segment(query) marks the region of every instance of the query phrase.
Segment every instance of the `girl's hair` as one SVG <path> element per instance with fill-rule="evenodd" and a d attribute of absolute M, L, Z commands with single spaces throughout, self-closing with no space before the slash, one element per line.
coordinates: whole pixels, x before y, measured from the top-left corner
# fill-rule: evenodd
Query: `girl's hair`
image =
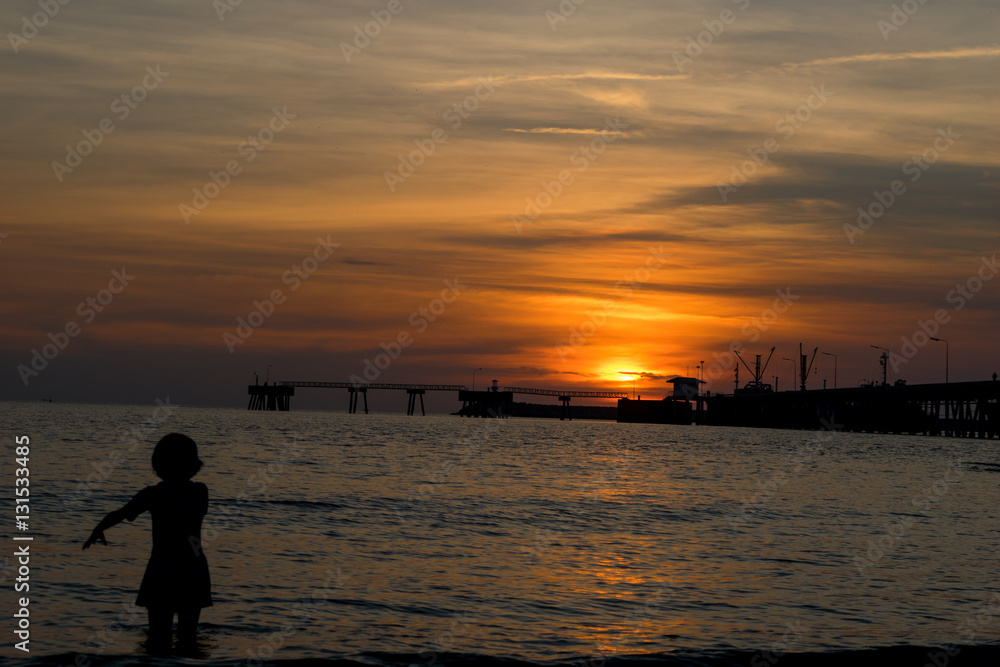
<path fill-rule="evenodd" d="M 152 456 L 152 466 L 157 475 L 165 481 L 181 481 L 190 479 L 200 470 L 203 464 L 198 455 L 196 443 L 190 437 L 177 433 L 170 433 L 162 438 L 155 447 Z"/>

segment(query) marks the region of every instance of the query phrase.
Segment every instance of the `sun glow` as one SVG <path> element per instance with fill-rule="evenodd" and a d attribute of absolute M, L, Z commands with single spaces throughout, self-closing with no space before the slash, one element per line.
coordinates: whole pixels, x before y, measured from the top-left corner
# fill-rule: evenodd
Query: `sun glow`
<path fill-rule="evenodd" d="M 598 379 L 606 384 L 619 383 L 628 383 L 630 388 L 633 381 L 640 378 L 641 370 L 643 366 L 633 360 L 625 358 L 620 358 L 604 363 L 596 372 Z"/>

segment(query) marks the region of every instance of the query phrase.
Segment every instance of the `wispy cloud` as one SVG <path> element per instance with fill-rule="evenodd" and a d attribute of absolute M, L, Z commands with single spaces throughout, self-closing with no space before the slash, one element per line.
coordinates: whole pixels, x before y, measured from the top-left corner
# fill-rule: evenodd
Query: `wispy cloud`
<path fill-rule="evenodd" d="M 413 313 L 431 307 L 430 325 L 383 379 L 467 383 L 465 368 L 488 367 L 502 382 L 607 386 L 627 379 L 664 389 L 663 380 L 745 337 L 740 328 L 774 301 L 775 289 L 790 286 L 804 297 L 753 346 L 837 343 L 842 378 L 870 376 L 869 342 L 897 340 L 935 312 L 947 291 L 979 265 L 982 249 L 994 247 L 1000 139 L 995 131 L 996 10 L 985 1 L 924 8 L 889 44 L 880 40 L 874 22 L 888 10 L 865 2 L 761 2 L 708 43 L 719 7 L 634 0 L 586 5 L 554 34 L 535 2 L 437 2 L 397 16 L 348 64 L 340 43 L 353 44 L 371 8 L 337 11 L 311 0 L 284 3 L 248 3 L 220 22 L 208 3 L 125 3 L 114 13 L 86 3 L 61 13 L 19 52 L 0 52 L 0 86 L 12 92 L 0 109 L 8 140 L 0 156 L 6 218 L 0 229 L 0 298 L 0 360 L 8 364 L 0 398 L 23 398 L 25 387 L 13 369 L 75 316 L 77 304 L 105 288 L 109 269 L 125 266 L 139 277 L 39 379 L 58 394 L 93 399 L 92 361 L 131 393 L 161 395 L 173 375 L 189 401 L 229 395 L 247 370 L 272 363 L 286 376 L 348 377 L 381 342 L 394 341 Z M 947 326 L 963 343 L 969 380 L 994 358 L 996 298 L 985 290 Z M 276 289 L 288 297 L 232 359 L 220 338 Z M 565 364 L 553 347 L 611 299 L 618 305 L 595 334 Z M 642 269 L 648 249 L 664 245 L 679 265 L 653 273 L 639 289 L 618 282 Z M 858 207 L 892 196 L 895 201 L 854 246 L 842 226 L 858 222 Z M 182 225 L 177 203 L 230 180 L 194 225 Z M 119 101 L 157 64 L 171 75 L 162 86 L 134 108 Z M 321 234 L 344 248 L 305 280 L 304 258 Z M 63 183 L 56 180 L 51 165 L 73 151 L 93 152 Z M 939 357 L 926 353 L 909 365 L 912 381 L 936 379 Z M 265 144 L 273 106 L 297 115 L 294 125 Z M 441 314 L 436 303 L 446 278 L 470 287 Z M 628 138 L 601 152 L 600 131 L 617 116 Z M 932 149 L 939 127 L 951 127 L 963 137 L 946 155 Z M 702 51 L 687 75 L 676 70 L 671 53 Z M 725 202 L 718 187 L 738 171 L 747 181 Z M 405 186 L 388 192 L 385 174 L 413 168 Z M 820 110 L 811 101 L 813 84 L 834 95 Z M 514 213 L 535 215 L 520 235 L 510 220 Z M 493 81 L 499 92 L 484 102 L 482 81 Z M 242 160 L 250 141 L 259 143 L 253 162 Z M 237 177 L 222 171 L 234 158 L 243 168 Z M 254 76 L 233 76 L 234 62 Z M 109 117 L 115 131 L 97 129 Z"/>
<path fill-rule="evenodd" d="M 781 68 L 792 69 L 817 66 L 895 61 L 984 58 L 1000 56 L 1000 46 L 984 46 L 946 50 L 920 51 L 913 51 L 890 53 L 868 53 L 818 59 L 801 63 L 784 63 Z"/>
<path fill-rule="evenodd" d="M 618 372 L 622 375 L 634 376 L 638 379 L 659 380 L 665 380 L 674 377 L 678 377 L 675 375 L 666 375 L 643 371 L 621 370 Z"/>
<path fill-rule="evenodd" d="M 554 81 L 662 81 L 685 80 L 691 77 L 686 74 L 644 74 L 631 72 L 591 71 L 576 73 L 535 74 L 506 74 L 497 76 L 490 74 L 490 80 L 500 84 L 549 82 Z M 476 85 L 481 80 L 477 77 L 467 77 L 462 79 L 424 84 L 429 88 L 458 88 Z"/>
<path fill-rule="evenodd" d="M 341 260 L 343 263 L 352 265 L 371 266 L 379 265 L 382 263 L 372 261 L 362 260 L 354 258 L 346 258 Z"/>
<path fill-rule="evenodd" d="M 568 128 L 546 127 L 538 127 L 529 129 L 515 128 L 504 128 L 503 131 L 508 132 L 536 134 L 569 134 L 592 135 L 598 135 L 605 130 L 600 129 L 584 128 Z"/>

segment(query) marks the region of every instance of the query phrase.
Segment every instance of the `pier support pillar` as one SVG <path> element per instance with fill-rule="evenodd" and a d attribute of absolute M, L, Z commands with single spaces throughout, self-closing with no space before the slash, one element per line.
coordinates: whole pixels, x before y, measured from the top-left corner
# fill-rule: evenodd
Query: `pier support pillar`
<path fill-rule="evenodd" d="M 407 415 L 414 415 L 416 402 L 418 395 L 421 408 L 421 413 L 424 417 L 426 415 L 424 406 L 423 397 L 425 390 L 419 389 L 407 389 L 408 397 L 408 404 Z"/>
<path fill-rule="evenodd" d="M 560 396 L 559 399 L 562 403 L 562 413 L 559 420 L 571 420 L 570 405 L 571 396 Z"/>
<path fill-rule="evenodd" d="M 294 387 L 288 386 L 270 385 L 266 383 L 262 385 L 248 385 L 249 401 L 247 410 L 272 411 L 290 411 L 290 399 L 294 392 Z"/>
<path fill-rule="evenodd" d="M 349 414 L 356 414 L 358 405 L 358 394 L 362 394 L 363 398 L 364 413 L 368 415 L 367 392 L 367 388 L 363 387 L 354 387 L 348 388 L 349 394 Z"/>

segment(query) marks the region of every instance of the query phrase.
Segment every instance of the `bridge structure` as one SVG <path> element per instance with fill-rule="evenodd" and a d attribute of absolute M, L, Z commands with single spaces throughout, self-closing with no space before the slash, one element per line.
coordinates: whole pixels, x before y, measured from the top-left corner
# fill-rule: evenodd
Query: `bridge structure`
<path fill-rule="evenodd" d="M 628 392 L 620 391 L 568 391 L 532 388 L 504 387 L 503 391 L 512 394 L 534 395 L 541 396 L 557 396 L 562 403 L 562 413 L 560 417 L 561 420 L 571 420 L 570 403 L 571 398 L 575 397 L 594 398 L 621 399 L 628 397 Z"/>
<path fill-rule="evenodd" d="M 367 395 L 368 389 L 396 390 L 405 390 L 409 396 L 407 414 L 414 415 L 418 397 L 422 414 L 426 415 L 423 396 L 428 391 L 461 391 L 465 389 L 464 385 L 408 384 L 374 383 L 300 381 L 279 381 L 272 385 L 250 385 L 247 392 L 251 397 L 247 410 L 271 410 L 288 411 L 290 407 L 290 397 L 294 395 L 295 388 L 312 388 L 347 389 L 349 394 L 349 414 L 355 414 L 358 410 L 359 397 L 362 400 L 364 413 L 369 414 Z"/>
<path fill-rule="evenodd" d="M 504 387 L 502 391 L 496 387 L 483 391 L 471 391 L 463 385 L 370 383 L 307 381 L 278 381 L 272 384 L 248 385 L 249 402 L 248 410 L 290 411 L 290 399 L 298 388 L 347 389 L 349 397 L 348 413 L 357 414 L 360 402 L 365 415 L 369 412 L 367 394 L 369 390 L 391 390 L 406 391 L 409 395 L 407 415 L 414 415 L 418 399 L 422 415 L 426 415 L 423 396 L 428 391 L 457 391 L 459 400 L 463 401 L 462 416 L 502 417 L 507 415 L 515 394 L 558 397 L 563 405 L 562 419 L 571 419 L 569 402 L 571 398 L 602 398 L 615 399 L 628 397 L 628 392 L 610 391 L 573 391 L 531 388 Z"/>

